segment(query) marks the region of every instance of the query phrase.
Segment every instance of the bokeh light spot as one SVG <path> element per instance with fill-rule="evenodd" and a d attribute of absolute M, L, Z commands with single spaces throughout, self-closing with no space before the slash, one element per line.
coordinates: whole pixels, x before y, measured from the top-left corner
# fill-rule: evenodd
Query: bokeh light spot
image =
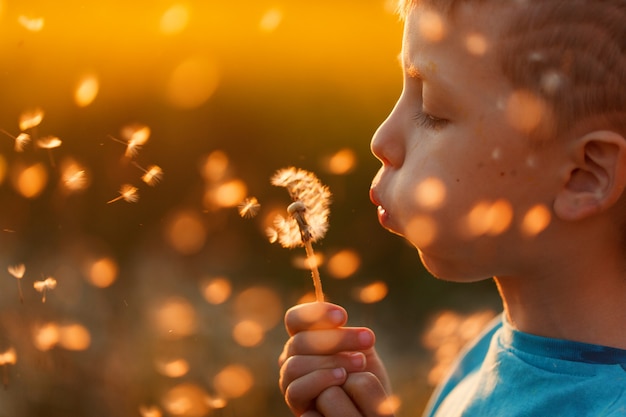
<path fill-rule="evenodd" d="M 215 150 L 208 154 L 201 166 L 201 174 L 205 180 L 211 183 L 222 181 L 226 175 L 230 164 L 229 156 L 224 152 L 220 150 Z"/>
<path fill-rule="evenodd" d="M 487 52 L 488 48 L 488 43 L 484 35 L 477 33 L 472 33 L 467 36 L 465 40 L 466 47 L 468 51 L 473 55 L 479 56 L 483 56 Z"/>
<path fill-rule="evenodd" d="M 549 210 L 545 205 L 537 204 L 527 211 L 523 218 L 521 226 L 521 230 L 524 235 L 528 237 L 533 237 L 537 235 L 547 228 L 551 220 L 551 214 Z"/>
<path fill-rule="evenodd" d="M 213 277 L 215 278 L 205 279 L 200 284 L 202 294 L 206 301 L 212 304 L 216 305 L 224 303 L 230 296 L 232 292 L 232 286 L 230 280 L 224 277 Z"/>
<path fill-rule="evenodd" d="M 188 361 L 182 358 L 160 358 L 155 361 L 155 367 L 158 372 L 163 375 L 172 378 L 178 378 L 183 376 L 187 374 L 189 370 L 190 366 Z"/>
<path fill-rule="evenodd" d="M 434 11 L 425 11 L 419 14 L 418 28 L 422 36 L 427 40 L 434 42 L 439 42 L 446 36 L 446 29 L 444 23 L 444 21 L 439 13 Z"/>
<path fill-rule="evenodd" d="M 186 60 L 179 64 L 172 72 L 167 87 L 167 97 L 169 101 L 173 106 L 185 109 L 191 109 L 199 107 L 207 101 L 217 88 L 219 81 L 219 76 L 217 66 L 207 58 L 201 57 L 194 57 Z"/>
<path fill-rule="evenodd" d="M 194 334 L 197 327 L 197 319 L 195 310 L 192 304 L 187 300 L 181 297 L 172 296 L 166 299 L 160 304 L 152 307 L 150 318 L 152 326 L 162 337 L 175 338 L 182 338 Z"/>
<path fill-rule="evenodd" d="M 117 264 L 112 258 L 104 257 L 90 263 L 87 269 L 87 281 L 98 288 L 106 288 L 113 284 L 117 278 L 118 270 Z"/>
<path fill-rule="evenodd" d="M 532 132 L 538 128 L 546 114 L 547 108 L 543 100 L 531 92 L 524 90 L 517 90 L 512 93 L 507 100 L 506 109 L 506 114 L 509 124 L 515 129 L 527 134 Z"/>
<path fill-rule="evenodd" d="M 81 107 L 85 107 L 91 104 L 95 99 L 99 91 L 99 81 L 96 75 L 91 74 L 83 77 L 79 82 L 74 92 L 74 100 L 77 106 Z"/>
<path fill-rule="evenodd" d="M 233 339 L 240 345 L 246 347 L 252 347 L 258 345 L 263 341 L 265 333 L 263 328 L 260 324 L 253 320 L 242 320 L 234 326 L 232 333 Z"/>
<path fill-rule="evenodd" d="M 325 164 L 326 171 L 332 174 L 339 175 L 343 175 L 347 174 L 351 172 L 355 169 L 357 160 L 356 154 L 353 149 L 348 148 L 344 148 L 336 152 L 329 157 L 328 158 Z"/>
<path fill-rule="evenodd" d="M 75 351 L 82 351 L 87 349 L 91 343 L 91 336 L 88 329 L 82 325 L 77 323 L 71 323 L 59 327 L 59 337 L 58 344 L 65 349 Z"/>
<path fill-rule="evenodd" d="M 494 202 L 482 201 L 478 202 L 470 211 L 466 219 L 466 228 L 469 239 L 485 235 L 495 236 L 504 232 L 509 228 L 513 219 L 513 207 L 507 200 L 499 199 Z"/>
<path fill-rule="evenodd" d="M 18 20 L 19 24 L 29 31 L 34 32 L 38 32 L 42 30 L 44 26 L 45 20 L 43 17 L 31 17 L 24 15 L 19 15 Z"/>
<path fill-rule="evenodd" d="M 237 295 L 234 301 L 234 308 L 236 316 L 241 320 L 253 320 L 259 324 L 264 330 L 268 330 L 275 326 L 282 320 L 283 308 L 280 298 L 274 290 L 269 288 L 257 286 L 246 289 Z"/>
<path fill-rule="evenodd" d="M 430 210 L 434 210 L 440 208 L 445 201 L 446 195 L 446 189 L 444 184 L 439 178 L 429 177 L 418 184 L 415 190 L 415 200 L 421 207 Z"/>
<path fill-rule="evenodd" d="M 436 238 L 438 231 L 437 225 L 433 218 L 425 215 L 417 215 L 410 220 L 406 227 L 406 237 L 419 248 L 425 247 L 431 244 Z"/>
<path fill-rule="evenodd" d="M 387 296 L 388 292 L 388 287 L 386 283 L 382 281 L 376 281 L 365 286 L 360 288 L 356 288 L 353 293 L 355 299 L 361 302 L 366 304 L 370 304 L 378 302 L 382 300 Z"/>
<path fill-rule="evenodd" d="M 173 249 L 183 255 L 191 255 L 199 252 L 205 244 L 207 232 L 203 220 L 197 212 L 190 210 L 183 210 L 175 213 L 166 225 L 165 230 L 165 236 L 167 241 Z"/>
<path fill-rule="evenodd" d="M 227 366 L 223 369 L 214 377 L 213 382 L 215 388 L 218 393 L 225 398 L 238 398 L 247 393 L 254 383 L 254 379 L 253 375 L 249 369 L 242 365 L 235 364 Z"/>
<path fill-rule="evenodd" d="M 233 179 L 209 188 L 207 190 L 204 197 L 204 203 L 205 207 L 211 209 L 236 207 L 244 200 L 247 194 L 247 187 L 245 183 L 238 179 Z"/>
<path fill-rule="evenodd" d="M 283 13 L 280 9 L 276 8 L 271 8 L 264 13 L 259 23 L 259 29 L 263 32 L 269 33 L 275 31 L 282 21 L 283 17 Z"/>
<path fill-rule="evenodd" d="M 34 164 L 29 166 L 25 166 L 18 164 L 13 167 L 12 176 L 12 183 L 15 190 L 25 198 L 34 198 L 39 196 L 46 186 L 48 179 L 48 174 L 43 164 L 39 163 Z"/>
<path fill-rule="evenodd" d="M 170 35 L 177 34 L 183 31 L 187 26 L 189 19 L 189 10 L 185 5 L 179 4 L 174 4 L 162 14 L 160 22 L 160 30 L 163 34 Z"/>
<path fill-rule="evenodd" d="M 351 249 L 343 249 L 330 257 L 327 262 L 326 267 L 329 274 L 336 279 L 344 279 L 349 277 L 355 273 L 359 268 L 361 264 L 361 259 L 357 252 Z"/>
<path fill-rule="evenodd" d="M 208 394 L 202 388 L 195 384 L 191 383 L 183 383 L 173 387 L 166 392 L 162 400 L 164 410 L 174 416 L 189 417 L 201 417 L 207 414 L 210 410 L 207 403 Z"/>

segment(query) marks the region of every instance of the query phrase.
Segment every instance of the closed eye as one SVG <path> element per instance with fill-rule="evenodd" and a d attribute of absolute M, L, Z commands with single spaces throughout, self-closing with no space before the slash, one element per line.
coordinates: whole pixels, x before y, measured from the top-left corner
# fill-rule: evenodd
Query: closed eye
<path fill-rule="evenodd" d="M 438 130 L 442 128 L 449 122 L 447 119 L 439 118 L 420 110 L 420 111 L 415 114 L 413 118 L 419 126 L 424 128 Z"/>

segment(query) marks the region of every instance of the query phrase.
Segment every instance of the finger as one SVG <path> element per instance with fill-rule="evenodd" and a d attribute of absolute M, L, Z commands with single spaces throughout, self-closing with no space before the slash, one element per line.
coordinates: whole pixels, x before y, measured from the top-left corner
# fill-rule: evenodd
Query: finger
<path fill-rule="evenodd" d="M 336 368 L 332 369 L 321 369 L 307 374 L 291 382 L 286 388 L 284 395 L 286 403 L 295 415 L 299 416 L 306 411 L 315 409 L 315 399 L 326 389 L 332 386 L 337 386 L 343 384 L 347 377 L 347 373 L 345 369 L 341 368 Z"/>
<path fill-rule="evenodd" d="M 369 329 L 361 327 L 343 327 L 338 329 L 307 331 L 300 332 L 296 334 L 285 344 L 284 351 L 282 355 L 283 359 L 296 355 L 329 355 L 344 351 L 365 351 L 372 348 L 375 343 L 375 334 Z"/>
<path fill-rule="evenodd" d="M 316 408 L 324 417 L 363 417 L 363 414 L 361 413 L 347 393 L 340 387 L 336 386 L 332 386 L 323 391 L 318 397 L 316 401 Z"/>
<path fill-rule="evenodd" d="M 295 380 L 318 369 L 325 369 L 344 368 L 348 373 L 364 371 L 366 364 L 366 356 L 360 352 L 342 352 L 335 355 L 309 356 L 311 355 L 302 356 L 298 355 L 288 358 L 281 367 L 280 372 L 279 385 L 283 394 L 288 385 Z"/>
<path fill-rule="evenodd" d="M 336 328 L 345 324 L 347 320 L 347 312 L 341 307 L 334 304 L 323 302 L 314 302 L 295 306 L 288 310 L 285 315 L 285 326 L 290 336 L 304 330 Z"/>
<path fill-rule="evenodd" d="M 359 372 L 348 375 L 347 379 L 342 388 L 365 417 L 388 417 L 393 416 L 394 408 L 380 380 L 373 374 L 369 372 Z"/>

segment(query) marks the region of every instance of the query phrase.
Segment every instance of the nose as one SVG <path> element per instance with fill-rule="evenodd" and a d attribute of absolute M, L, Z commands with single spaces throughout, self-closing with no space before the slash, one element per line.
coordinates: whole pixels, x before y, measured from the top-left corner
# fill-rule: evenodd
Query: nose
<path fill-rule="evenodd" d="M 398 119 L 398 102 L 392 111 L 383 123 L 379 126 L 374 135 L 370 144 L 373 155 L 382 162 L 384 166 L 389 166 L 397 168 L 401 166 L 404 160 L 405 152 L 404 142 L 402 134 L 402 129 Z"/>

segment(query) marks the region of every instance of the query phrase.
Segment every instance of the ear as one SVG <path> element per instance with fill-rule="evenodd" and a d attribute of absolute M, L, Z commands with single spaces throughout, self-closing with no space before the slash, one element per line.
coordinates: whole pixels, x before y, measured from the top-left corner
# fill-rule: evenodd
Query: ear
<path fill-rule="evenodd" d="M 618 201 L 626 185 L 626 140 L 622 135 L 609 131 L 594 131 L 576 139 L 570 148 L 570 162 L 566 174 L 566 182 L 557 195 L 554 204 L 555 215 L 564 220 L 580 220 L 606 210 Z"/>

